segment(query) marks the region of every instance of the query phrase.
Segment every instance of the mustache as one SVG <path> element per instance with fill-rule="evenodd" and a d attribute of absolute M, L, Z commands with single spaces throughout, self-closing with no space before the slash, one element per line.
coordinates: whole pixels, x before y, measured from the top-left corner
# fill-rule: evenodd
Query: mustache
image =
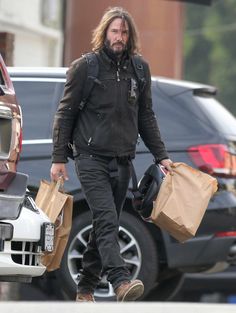
<path fill-rule="evenodd" d="M 125 48 L 125 44 L 121 41 L 117 41 L 112 44 L 113 45 L 120 44 L 124 46 Z"/>
<path fill-rule="evenodd" d="M 105 46 L 110 47 L 114 46 L 116 44 L 121 44 L 126 50 L 127 47 L 128 46 L 121 41 L 117 41 L 112 44 L 111 44 L 110 40 L 106 39 L 105 42 Z"/>

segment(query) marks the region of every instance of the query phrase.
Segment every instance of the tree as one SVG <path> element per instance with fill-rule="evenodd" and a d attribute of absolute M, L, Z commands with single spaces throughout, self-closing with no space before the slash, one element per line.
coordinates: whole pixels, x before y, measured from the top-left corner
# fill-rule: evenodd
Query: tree
<path fill-rule="evenodd" d="M 235 60 L 236 52 L 236 43 L 235 39 L 236 33 L 236 22 L 235 24 L 236 11 L 235 0 L 228 0 L 226 1 L 215 1 L 211 7 L 206 7 L 194 5 L 186 5 L 186 19 L 185 28 L 184 51 L 184 78 L 190 80 L 198 81 L 217 86 L 219 90 L 219 100 L 230 110 L 236 115 L 236 107 L 234 103 L 236 98 L 236 90 L 235 86 L 236 80 L 236 64 Z"/>

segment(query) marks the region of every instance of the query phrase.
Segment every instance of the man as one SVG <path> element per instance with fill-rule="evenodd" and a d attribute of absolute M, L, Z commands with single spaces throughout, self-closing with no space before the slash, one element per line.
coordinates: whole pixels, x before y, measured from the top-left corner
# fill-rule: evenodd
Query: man
<path fill-rule="evenodd" d="M 51 178 L 56 181 L 60 175 L 68 179 L 65 163 L 67 162 L 67 144 L 73 136 L 73 147 L 77 174 L 91 211 L 93 228 L 90 234 L 89 242 L 83 257 L 83 269 L 80 276 L 76 301 L 94 301 L 93 293 L 103 273 L 107 273 L 107 279 L 112 285 L 118 301 L 124 301 L 135 300 L 143 294 L 144 288 L 143 283 L 139 280 L 131 281 L 130 274 L 120 254 L 120 249 L 118 239 L 119 219 L 128 187 L 130 176 L 130 160 L 134 158 L 138 132 L 158 163 L 162 164 L 170 173 L 172 162 L 168 157 L 164 144 L 161 140 L 160 134 L 152 108 L 150 71 L 147 63 L 140 58 L 145 77 L 142 86 L 138 80 L 131 57 L 138 53 L 138 34 L 133 20 L 129 13 L 123 9 L 115 7 L 107 10 L 93 34 L 93 50 L 96 54 L 99 67 L 99 72 L 88 100 L 83 109 L 79 111 L 79 105 L 83 99 L 83 92 L 87 78 L 88 65 L 84 56 L 73 62 L 68 72 L 64 93 L 55 117 L 53 134 L 54 144 L 51 172 Z"/>

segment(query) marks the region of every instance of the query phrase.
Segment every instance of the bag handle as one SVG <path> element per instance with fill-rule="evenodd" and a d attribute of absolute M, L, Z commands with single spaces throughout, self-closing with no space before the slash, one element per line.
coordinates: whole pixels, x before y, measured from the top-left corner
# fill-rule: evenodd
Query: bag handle
<path fill-rule="evenodd" d="M 60 176 L 57 181 L 58 182 L 54 182 L 56 190 L 59 191 L 65 192 L 64 191 L 64 180 L 63 176 Z"/>
<path fill-rule="evenodd" d="M 55 224 L 56 230 L 60 228 L 62 226 L 64 217 L 64 209 L 62 209 L 62 210 L 58 216 L 55 222 Z M 63 176 L 60 176 L 58 180 L 56 181 L 58 182 L 54 182 L 55 184 L 55 188 L 57 191 L 61 191 L 64 192 L 64 180 Z"/>

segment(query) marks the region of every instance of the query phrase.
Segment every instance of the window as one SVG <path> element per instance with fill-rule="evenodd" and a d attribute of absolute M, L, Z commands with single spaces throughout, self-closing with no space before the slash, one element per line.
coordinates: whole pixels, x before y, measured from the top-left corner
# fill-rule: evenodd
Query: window
<path fill-rule="evenodd" d="M 46 26 L 57 29 L 61 29 L 62 25 L 62 14 L 64 2 L 64 0 L 42 0 L 42 5 L 41 9 L 42 15 L 42 23 L 45 27 Z"/>
<path fill-rule="evenodd" d="M 61 98 L 64 86 L 64 82 L 46 81 L 13 81 L 18 101 L 22 109 L 23 119 L 23 140 L 36 139 L 46 139 L 51 138 L 52 128 L 52 123 L 55 112 Z"/>

